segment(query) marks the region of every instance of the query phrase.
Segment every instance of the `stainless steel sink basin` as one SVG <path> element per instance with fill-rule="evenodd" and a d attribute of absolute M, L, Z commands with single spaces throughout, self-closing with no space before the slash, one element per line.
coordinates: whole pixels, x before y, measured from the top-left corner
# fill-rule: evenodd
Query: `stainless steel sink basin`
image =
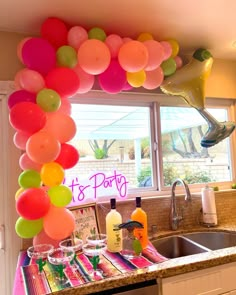
<path fill-rule="evenodd" d="M 222 232 L 197 232 L 195 233 L 189 233 L 182 235 L 185 237 L 189 239 L 210 249 L 210 250 L 214 250 L 221 249 L 229 247 L 236 246 L 236 233 Z"/>
<path fill-rule="evenodd" d="M 200 245 L 198 245 L 192 241 L 189 240 L 181 236 L 172 236 L 168 237 L 162 238 L 151 242 L 160 254 L 167 258 L 176 258 L 191 255 L 200 253 L 207 252 L 207 249 L 206 249 Z"/>

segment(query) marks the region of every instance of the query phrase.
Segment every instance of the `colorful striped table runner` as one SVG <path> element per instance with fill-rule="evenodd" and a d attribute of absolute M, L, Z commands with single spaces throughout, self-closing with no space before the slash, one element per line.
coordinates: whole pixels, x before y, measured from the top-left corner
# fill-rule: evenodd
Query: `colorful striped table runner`
<path fill-rule="evenodd" d="M 92 265 L 88 257 L 82 253 L 77 253 L 76 257 L 72 265 L 68 265 L 64 270 L 64 275 L 68 281 L 64 284 L 60 283 L 57 278 L 58 274 L 54 265 L 51 265 L 48 261 L 43 268 L 43 272 L 39 275 L 37 264 L 27 256 L 26 251 L 21 252 L 19 256 L 14 285 L 13 295 L 38 295 L 49 294 L 61 290 L 65 288 L 78 286 L 96 280 L 105 279 L 140 268 L 144 268 L 163 261 L 167 259 L 159 255 L 151 244 L 143 251 L 143 255 L 129 260 L 125 259 L 120 253 L 111 253 L 107 251 L 100 257 L 100 262 L 97 267 L 102 271 L 102 275 L 95 278 L 89 275 L 92 270 Z"/>

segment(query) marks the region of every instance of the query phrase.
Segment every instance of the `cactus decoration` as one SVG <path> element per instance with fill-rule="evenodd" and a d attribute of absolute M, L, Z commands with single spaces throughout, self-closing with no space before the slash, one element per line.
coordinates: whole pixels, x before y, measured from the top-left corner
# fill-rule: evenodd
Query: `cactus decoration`
<path fill-rule="evenodd" d="M 40 258 L 36 260 L 37 265 L 38 263 L 39 272 L 41 273 L 43 270 L 43 266 L 45 266 L 46 262 L 46 260 L 44 260 L 41 258 Z"/>
<path fill-rule="evenodd" d="M 100 259 L 99 255 L 96 255 L 91 258 L 90 259 L 91 262 L 93 266 L 93 268 L 96 272 L 97 268 L 97 267 L 100 261 Z M 97 246 L 96 248 L 98 248 Z"/>

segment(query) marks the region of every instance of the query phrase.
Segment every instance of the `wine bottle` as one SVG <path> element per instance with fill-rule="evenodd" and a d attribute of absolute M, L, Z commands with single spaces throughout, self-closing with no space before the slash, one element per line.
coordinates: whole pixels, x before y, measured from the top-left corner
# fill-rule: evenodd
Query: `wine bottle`
<path fill-rule="evenodd" d="M 147 220 L 147 215 L 145 211 L 141 208 L 141 197 L 136 197 L 136 209 L 132 212 L 131 216 L 131 220 L 140 222 L 143 226 L 143 228 L 135 228 L 134 231 L 134 236 L 138 239 L 139 239 L 143 249 L 144 249 L 147 247 L 148 243 L 148 239 Z"/>
<path fill-rule="evenodd" d="M 122 218 L 120 213 L 116 210 L 116 200 L 117 199 L 113 198 L 110 201 L 111 211 L 107 214 L 106 219 L 106 225 L 107 243 L 107 247 L 108 251 L 113 252 L 120 252 L 122 249 L 122 230 L 119 230 L 118 227 L 122 222 Z"/>

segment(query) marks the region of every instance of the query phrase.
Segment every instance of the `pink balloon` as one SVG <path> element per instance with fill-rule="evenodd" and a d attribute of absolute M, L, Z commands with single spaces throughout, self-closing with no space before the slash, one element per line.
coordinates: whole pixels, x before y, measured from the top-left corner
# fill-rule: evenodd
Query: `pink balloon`
<path fill-rule="evenodd" d="M 33 244 L 34 246 L 42 244 L 49 244 L 53 246 L 55 248 L 59 248 L 59 244 L 60 240 L 55 240 L 51 238 L 46 234 L 44 230 L 43 229 L 40 233 L 35 236 L 34 236 L 33 240 Z"/>
<path fill-rule="evenodd" d="M 53 135 L 59 142 L 64 143 L 71 140 L 74 136 L 76 133 L 76 125 L 73 119 L 69 116 L 65 114 L 58 112 L 54 112 L 49 115 L 45 126 L 44 129 L 46 131 Z"/>
<path fill-rule="evenodd" d="M 52 162 L 57 158 L 60 152 L 60 143 L 52 134 L 47 132 L 43 130 L 40 131 L 36 133 L 35 133 L 31 136 L 27 142 L 26 147 L 26 152 L 29 158 L 34 162 L 41 164 Z"/>
<path fill-rule="evenodd" d="M 126 43 L 122 45 L 119 51 L 118 58 L 119 62 L 121 66 L 125 71 L 133 73 L 134 72 L 138 72 L 144 69 L 147 64 L 148 60 L 148 51 L 144 44 L 141 42 L 134 40 Z"/>
<path fill-rule="evenodd" d="M 22 63 L 24 63 L 22 57 L 22 49 L 24 45 L 26 42 L 27 41 L 30 39 L 31 39 L 31 37 L 27 37 L 23 39 L 22 39 L 18 45 L 17 46 L 17 56 Z"/>
<path fill-rule="evenodd" d="M 19 215 L 24 218 L 28 220 L 34 220 L 39 219 L 45 216 L 49 210 L 50 206 L 50 199 L 46 192 L 40 188 L 28 188 L 23 191 L 17 199 L 16 204 L 16 209 Z"/>
<path fill-rule="evenodd" d="M 68 98 L 64 97 L 65 98 L 61 97 L 61 104 L 58 110 L 56 111 L 67 115 L 71 115 L 71 104 Z"/>
<path fill-rule="evenodd" d="M 22 131 L 18 131 L 14 134 L 13 141 L 15 145 L 18 149 L 25 150 L 26 148 L 26 143 L 29 138 L 31 135 L 32 134 L 28 133 Z"/>
<path fill-rule="evenodd" d="M 27 153 L 23 153 L 20 157 L 19 161 L 19 165 L 22 170 L 34 170 L 40 172 L 41 168 L 42 168 L 42 164 L 37 163 L 33 161 L 28 157 Z"/>
<path fill-rule="evenodd" d="M 78 62 L 81 68 L 87 73 L 92 75 L 96 75 L 101 73 L 105 71 L 108 67 L 110 63 L 111 55 L 110 56 L 110 51 L 106 44 L 99 40 L 95 39 L 89 39 L 84 42 L 81 45 L 78 51 Z"/>
<path fill-rule="evenodd" d="M 155 69 L 160 66 L 164 59 L 164 50 L 162 45 L 158 42 L 154 40 L 146 40 L 148 41 L 144 41 L 143 43 L 146 47 L 148 51 L 148 62 L 146 66 L 145 67 L 145 71 L 151 71 Z"/>
<path fill-rule="evenodd" d="M 160 43 L 162 46 L 164 50 L 164 60 L 163 58 L 164 62 L 166 60 L 171 56 L 172 52 L 172 48 L 169 42 L 165 41 L 161 41 Z"/>
<path fill-rule="evenodd" d="M 36 94 L 34 93 L 29 92 L 25 90 L 21 89 L 14 92 L 9 96 L 8 101 L 8 106 L 10 110 L 15 104 L 16 104 L 20 102 L 31 102 L 36 103 Z"/>
<path fill-rule="evenodd" d="M 9 120 L 11 125 L 17 130 L 19 130 L 25 132 L 31 133 L 31 134 L 38 131 L 44 127 L 46 122 L 46 115 L 45 113 L 38 105 L 31 102 L 20 102 L 12 107 L 10 111 Z"/>
<path fill-rule="evenodd" d="M 19 90 L 23 88 L 22 87 L 20 83 L 21 75 L 22 77 L 23 72 L 27 72 L 29 70 L 26 68 L 19 70 L 16 74 L 14 78 L 14 83 L 15 89 Z"/>
<path fill-rule="evenodd" d="M 124 44 L 125 43 L 132 41 L 132 38 L 126 37 L 125 37 L 122 39 Z"/>
<path fill-rule="evenodd" d="M 120 65 L 118 61 L 116 60 L 111 60 L 111 62 L 109 66 L 104 72 L 99 75 L 98 80 L 100 85 L 103 90 L 109 93 L 116 93 L 120 92 L 123 88 L 127 80 L 126 77 L 126 73 Z"/>
<path fill-rule="evenodd" d="M 74 230 L 75 228 L 75 219 L 72 213 L 67 209 L 51 205 L 50 209 L 48 213 L 43 219 L 43 225 L 45 233 L 51 238 L 57 240 L 61 240 L 66 238 L 70 236 Z M 59 222 L 62 221 L 64 222 Z"/>
<path fill-rule="evenodd" d="M 111 58 L 116 58 L 118 55 L 119 50 L 122 45 L 123 45 L 123 41 L 121 37 L 120 36 L 115 34 L 112 34 L 108 36 L 107 37 L 105 41 L 106 46 L 107 45 L 109 49 L 111 54 Z"/>
<path fill-rule="evenodd" d="M 174 59 L 176 63 L 176 68 L 178 69 L 182 67 L 183 65 L 183 61 L 180 56 L 175 56 Z"/>
<path fill-rule="evenodd" d="M 28 68 L 36 71 L 42 74 L 43 75 L 45 75 L 52 69 L 56 66 L 56 53 L 54 48 L 47 40 L 40 38 L 29 38 L 31 39 L 27 40 L 23 46 L 22 50 L 22 54 L 23 62 Z"/>
<path fill-rule="evenodd" d="M 80 81 L 80 85 L 77 93 L 81 94 L 86 93 L 91 90 L 94 84 L 95 79 L 94 75 L 89 74 L 84 71 L 80 66 L 78 63 L 77 66 L 74 68 L 73 69 L 76 73 L 78 76 Z"/>
<path fill-rule="evenodd" d="M 158 68 L 152 71 L 147 71 L 146 74 L 146 79 L 143 85 L 144 88 L 149 90 L 154 89 L 160 86 L 163 81 L 164 77 L 164 75 L 163 71 L 161 67 L 158 67 Z"/>
<path fill-rule="evenodd" d="M 69 45 L 78 50 L 81 44 L 88 39 L 88 34 L 86 30 L 83 27 L 79 26 L 74 26 L 69 30 L 67 38 L 68 42 Z"/>
<path fill-rule="evenodd" d="M 61 97 L 70 97 L 77 93 L 80 83 L 79 79 L 75 72 L 72 69 L 64 67 L 59 67 L 61 68 L 55 68 L 50 71 L 45 78 L 45 80 L 47 88 L 55 90 Z"/>
<path fill-rule="evenodd" d="M 41 74 L 36 71 L 28 69 L 23 69 L 25 70 L 21 72 L 19 78 L 19 84 L 21 88 L 26 90 L 30 92 L 36 93 L 45 87 L 45 83 L 44 79 Z"/>

